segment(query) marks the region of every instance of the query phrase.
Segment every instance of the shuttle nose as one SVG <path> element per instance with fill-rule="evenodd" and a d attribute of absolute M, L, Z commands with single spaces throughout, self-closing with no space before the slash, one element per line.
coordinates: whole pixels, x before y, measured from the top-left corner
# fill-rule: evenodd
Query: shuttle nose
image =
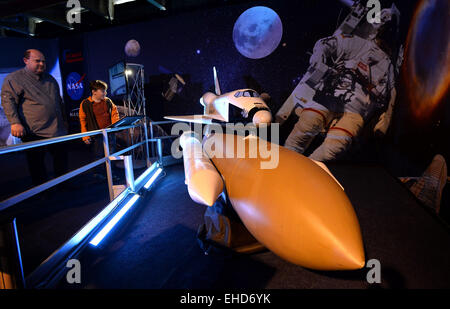
<path fill-rule="evenodd" d="M 270 112 L 266 110 L 261 110 L 257 112 L 254 114 L 252 122 L 257 126 L 261 124 L 267 124 L 271 123 L 272 119 L 272 116 Z"/>
<path fill-rule="evenodd" d="M 328 268 L 331 270 L 335 269 L 338 270 L 357 270 L 363 268 L 365 265 L 365 255 L 362 242 L 355 243 L 353 239 L 353 243 L 349 240 L 347 240 L 347 247 L 343 247 L 337 246 L 335 249 L 335 254 L 332 261 L 330 261 L 330 265 Z"/>

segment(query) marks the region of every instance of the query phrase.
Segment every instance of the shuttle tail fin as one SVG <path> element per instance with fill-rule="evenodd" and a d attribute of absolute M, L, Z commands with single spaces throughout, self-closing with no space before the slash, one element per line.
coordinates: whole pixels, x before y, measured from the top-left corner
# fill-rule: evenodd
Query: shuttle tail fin
<path fill-rule="evenodd" d="M 217 68 L 213 67 L 213 73 L 214 77 L 215 89 L 216 95 L 220 96 L 221 95 L 221 91 L 218 78 L 216 69 Z"/>

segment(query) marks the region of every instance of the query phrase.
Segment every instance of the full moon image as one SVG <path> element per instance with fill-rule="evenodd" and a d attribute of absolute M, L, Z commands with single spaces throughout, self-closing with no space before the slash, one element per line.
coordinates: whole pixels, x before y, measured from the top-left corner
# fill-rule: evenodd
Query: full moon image
<path fill-rule="evenodd" d="M 247 58 L 256 59 L 264 58 L 272 53 L 278 46 L 282 38 L 283 29 L 281 20 L 276 12 L 267 7 L 257 6 L 243 12 L 237 20 L 233 29 L 233 39 L 235 46 L 240 53 Z"/>
<path fill-rule="evenodd" d="M 440 103 L 445 96 L 449 88 L 450 82 L 450 20 L 447 13 L 450 12 L 450 4 L 448 0 L 422 0 L 415 13 L 408 36 L 406 60 L 404 73 L 404 77 L 408 91 L 412 111 L 416 118 L 427 118 Z"/>
<path fill-rule="evenodd" d="M 141 48 L 139 42 L 133 39 L 132 39 L 128 41 L 125 46 L 125 52 L 127 56 L 132 57 L 136 57 L 140 54 Z"/>

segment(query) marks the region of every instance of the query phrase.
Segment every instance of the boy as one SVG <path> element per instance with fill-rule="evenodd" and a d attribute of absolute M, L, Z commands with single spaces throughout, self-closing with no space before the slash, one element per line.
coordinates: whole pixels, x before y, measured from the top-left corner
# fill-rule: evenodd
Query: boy
<path fill-rule="evenodd" d="M 79 116 L 81 128 L 81 132 L 86 132 L 105 128 L 119 120 L 119 115 L 117 107 L 112 101 L 112 100 L 106 97 L 107 89 L 107 84 L 100 80 L 95 80 L 90 83 L 91 96 L 81 102 L 79 112 Z M 95 156 L 104 157 L 103 139 L 102 135 L 86 136 L 82 138 L 85 144 L 93 146 L 92 150 Z M 94 177 L 104 179 L 101 172 L 103 169 L 99 165 L 94 173 Z M 108 135 L 109 139 L 110 151 L 114 153 L 114 135 Z"/>
<path fill-rule="evenodd" d="M 106 97 L 107 89 L 107 84 L 100 80 L 95 80 L 90 83 L 91 96 L 81 102 L 79 111 L 79 115 L 81 127 L 81 132 L 84 132 L 103 129 L 116 122 L 119 120 L 119 114 L 116 106 L 112 101 L 112 100 Z M 93 142 L 93 138 L 100 137 L 98 134 L 97 136 L 87 137 L 83 137 L 83 141 L 87 144 L 91 144 Z"/>

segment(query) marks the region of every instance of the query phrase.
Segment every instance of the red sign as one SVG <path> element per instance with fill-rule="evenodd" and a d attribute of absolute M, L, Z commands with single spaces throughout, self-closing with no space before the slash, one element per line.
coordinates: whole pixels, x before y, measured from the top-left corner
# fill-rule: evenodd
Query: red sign
<path fill-rule="evenodd" d="M 84 60 L 82 53 L 83 52 L 74 52 L 76 53 L 70 52 L 66 52 L 65 55 L 65 62 L 67 63 L 80 62 Z"/>

